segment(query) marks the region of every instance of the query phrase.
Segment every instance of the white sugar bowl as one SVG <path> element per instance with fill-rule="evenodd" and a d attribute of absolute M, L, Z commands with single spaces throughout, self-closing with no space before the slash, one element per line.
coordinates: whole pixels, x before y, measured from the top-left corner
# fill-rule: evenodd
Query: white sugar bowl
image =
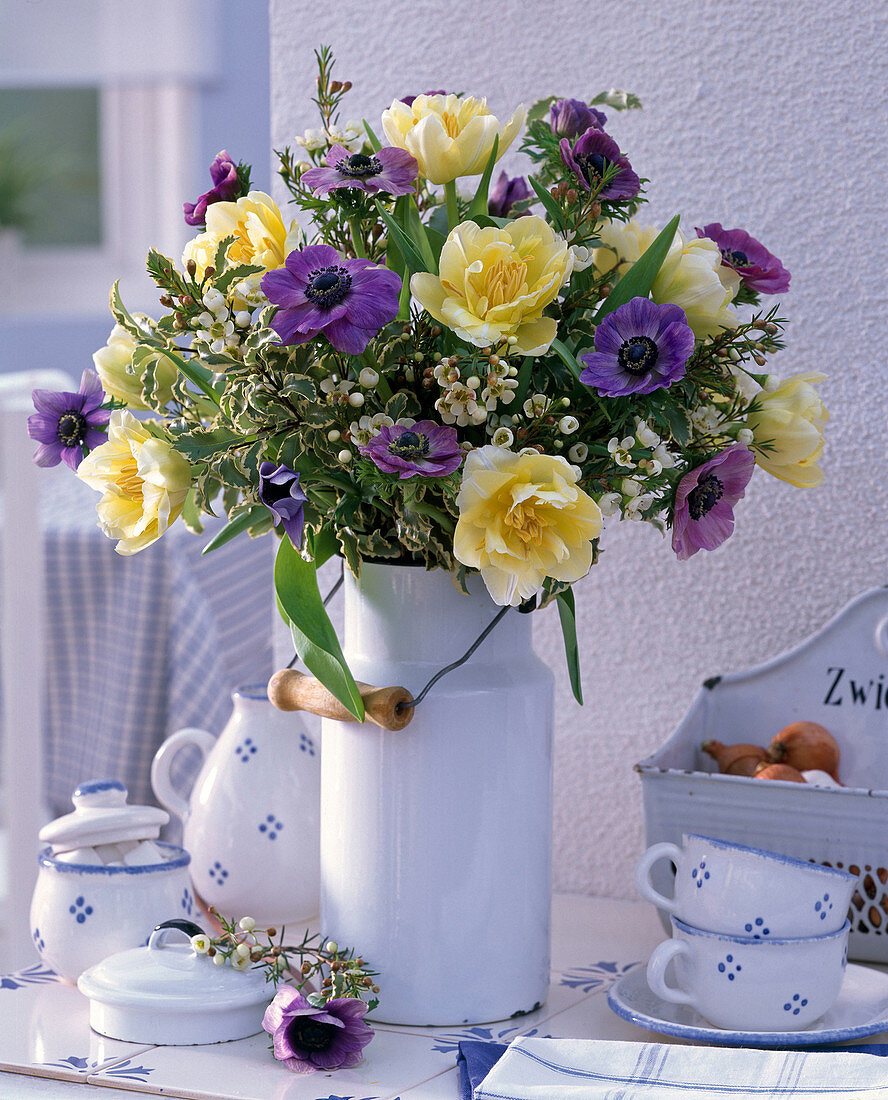
<path fill-rule="evenodd" d="M 154 926 L 172 917 L 191 917 L 195 908 L 188 871 L 190 856 L 184 849 L 155 840 L 168 815 L 155 807 L 126 805 L 127 789 L 116 780 L 95 780 L 80 785 L 74 793 L 75 812 L 49 824 L 40 832 L 40 839 L 49 843 L 39 853 L 39 872 L 31 907 L 32 940 L 45 963 L 64 979 L 74 983 L 83 971 L 115 952 L 145 944 Z"/>

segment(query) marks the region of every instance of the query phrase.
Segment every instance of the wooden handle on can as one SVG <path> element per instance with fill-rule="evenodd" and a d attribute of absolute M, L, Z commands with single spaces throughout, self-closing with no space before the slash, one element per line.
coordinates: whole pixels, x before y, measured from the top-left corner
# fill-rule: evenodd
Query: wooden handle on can
<path fill-rule="evenodd" d="M 357 720 L 334 695 L 315 678 L 294 669 L 284 669 L 274 673 L 269 682 L 267 692 L 269 700 L 279 709 L 287 711 L 307 711 L 326 718 L 353 723 Z M 412 702 L 412 695 L 405 688 L 398 686 L 379 688 L 360 682 L 356 682 L 365 708 L 365 717 L 380 727 L 392 731 L 398 731 L 406 727 L 412 719 L 414 707 L 399 708 L 399 704 Z"/>

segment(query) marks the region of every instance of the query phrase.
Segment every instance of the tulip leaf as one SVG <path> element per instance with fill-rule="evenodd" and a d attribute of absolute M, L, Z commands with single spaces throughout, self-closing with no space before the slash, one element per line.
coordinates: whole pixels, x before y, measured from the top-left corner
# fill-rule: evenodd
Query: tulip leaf
<path fill-rule="evenodd" d="M 427 266 L 428 271 L 437 274 L 438 268 L 436 259 L 427 234 L 426 228 L 423 224 L 415 201 L 410 201 L 408 196 L 408 201 L 406 205 L 407 227 L 412 240 L 417 243 L 422 257 Z"/>
<path fill-rule="evenodd" d="M 530 175 L 529 181 L 544 207 L 558 229 L 563 229 L 564 225 L 563 217 L 561 209 L 558 204 L 545 187 L 536 179 Z"/>
<path fill-rule="evenodd" d="M 579 382 L 582 368 L 573 354 L 561 340 L 554 339 L 551 345 L 551 349 L 562 361 L 568 368 Z"/>
<path fill-rule="evenodd" d="M 377 199 L 376 202 L 377 211 L 385 224 L 389 235 L 393 240 L 402 256 L 408 269 L 413 273 L 429 271 L 429 268 L 416 246 L 406 233 Z"/>
<path fill-rule="evenodd" d="M 381 148 L 381 144 L 367 121 L 362 119 L 363 125 L 368 136 L 369 142 L 374 153 L 379 151 Z"/>
<path fill-rule="evenodd" d="M 556 599 L 565 647 L 565 652 L 572 691 L 578 703 L 583 706 L 583 699 L 576 628 L 576 615 L 574 594 L 572 589 L 568 588 L 558 593 Z"/>
<path fill-rule="evenodd" d="M 677 214 L 664 228 L 653 242 L 613 287 L 599 308 L 594 320 L 597 325 L 607 315 L 636 297 L 647 297 L 671 247 L 680 220 Z"/>
<path fill-rule="evenodd" d="M 279 609 L 290 628 L 295 648 L 303 664 L 360 723 L 364 720 L 364 704 L 356 684 L 346 662 L 334 629 L 322 601 L 317 582 L 316 563 L 306 561 L 285 536 L 280 543 L 274 567 L 274 581 Z"/>
<path fill-rule="evenodd" d="M 263 518 L 261 513 L 267 510 L 263 507 L 254 507 L 240 514 L 219 530 L 201 550 L 201 555 L 207 554 L 226 544 Z"/>
<path fill-rule="evenodd" d="M 494 165 L 496 163 L 499 146 L 499 135 L 495 135 L 490 154 L 474 197 L 468 211 L 468 218 L 472 219 L 478 215 L 488 215 L 488 191 Z"/>

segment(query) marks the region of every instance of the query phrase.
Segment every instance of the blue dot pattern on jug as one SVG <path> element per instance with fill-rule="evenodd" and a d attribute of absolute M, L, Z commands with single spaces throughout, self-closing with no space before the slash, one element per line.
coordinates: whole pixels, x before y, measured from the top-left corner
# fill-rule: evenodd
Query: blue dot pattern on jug
<path fill-rule="evenodd" d="M 702 887 L 704 880 L 708 880 L 710 877 L 710 872 L 706 868 L 706 861 L 704 857 L 700 862 L 698 866 L 692 870 L 691 874 L 698 889 Z"/>
<path fill-rule="evenodd" d="M 257 747 L 253 742 L 253 738 L 247 737 L 242 744 L 239 744 L 235 749 L 235 753 L 242 762 L 247 762 L 250 758 L 258 752 Z"/>
<path fill-rule="evenodd" d="M 785 1012 L 790 1012 L 794 1015 L 798 1015 L 803 1007 L 807 1006 L 808 1002 L 807 998 L 802 998 L 800 994 L 796 992 L 793 996 L 791 1001 L 784 1003 L 783 1008 Z"/>
<path fill-rule="evenodd" d="M 228 872 L 219 861 L 215 861 L 208 873 L 213 882 L 219 885 L 223 885 L 228 876 Z"/>
<path fill-rule="evenodd" d="M 87 917 L 93 914 L 93 907 L 86 904 L 83 896 L 79 896 L 75 899 L 75 903 L 69 906 L 69 912 L 75 916 L 77 923 L 82 924 L 86 921 Z"/>
<path fill-rule="evenodd" d="M 194 899 L 188 887 L 186 886 L 183 891 L 180 901 L 180 905 L 186 916 L 191 917 L 194 907 Z"/>
<path fill-rule="evenodd" d="M 301 751 L 306 752 L 311 756 L 315 755 L 314 741 L 304 733 L 301 732 L 299 746 Z"/>
<path fill-rule="evenodd" d="M 264 822 L 260 823 L 258 827 L 260 833 L 267 835 L 270 840 L 274 840 L 283 828 L 283 823 L 278 820 L 273 814 L 268 814 Z"/>
<path fill-rule="evenodd" d="M 740 964 L 735 962 L 732 954 L 728 954 L 723 962 L 718 963 L 718 971 L 726 975 L 729 981 L 734 981 L 737 973 L 741 972 L 742 968 Z"/>
<path fill-rule="evenodd" d="M 749 922 L 745 923 L 744 928 L 747 934 L 752 936 L 753 939 L 760 939 L 770 934 L 770 929 L 764 926 L 764 919 L 761 917 L 756 917 L 753 922 Z"/>
<path fill-rule="evenodd" d="M 45 942 L 42 936 L 41 936 L 39 928 L 35 928 L 32 934 L 32 938 L 38 951 L 42 952 L 45 948 Z"/>
<path fill-rule="evenodd" d="M 821 900 L 816 901 L 814 905 L 815 912 L 817 912 L 821 920 L 825 920 L 828 912 L 833 909 L 833 904 L 828 893 L 825 893 Z"/>

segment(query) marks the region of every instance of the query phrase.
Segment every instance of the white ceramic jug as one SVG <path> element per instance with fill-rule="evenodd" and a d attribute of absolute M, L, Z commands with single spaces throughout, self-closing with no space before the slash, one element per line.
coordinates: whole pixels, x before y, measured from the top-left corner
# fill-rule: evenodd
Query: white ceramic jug
<path fill-rule="evenodd" d="M 190 869 L 196 894 L 227 917 L 252 916 L 259 924 L 279 926 L 305 920 L 319 912 L 319 855 L 320 743 L 304 715 L 279 711 L 268 702 L 264 684 L 239 689 L 233 694 L 234 712 L 218 740 L 205 730 L 186 728 L 168 738 L 155 755 L 150 779 L 158 802 L 183 821 L 183 844 L 192 857 Z M 171 780 L 171 769 L 177 752 L 189 745 L 197 746 L 205 758 L 188 801 L 178 793 Z"/>

